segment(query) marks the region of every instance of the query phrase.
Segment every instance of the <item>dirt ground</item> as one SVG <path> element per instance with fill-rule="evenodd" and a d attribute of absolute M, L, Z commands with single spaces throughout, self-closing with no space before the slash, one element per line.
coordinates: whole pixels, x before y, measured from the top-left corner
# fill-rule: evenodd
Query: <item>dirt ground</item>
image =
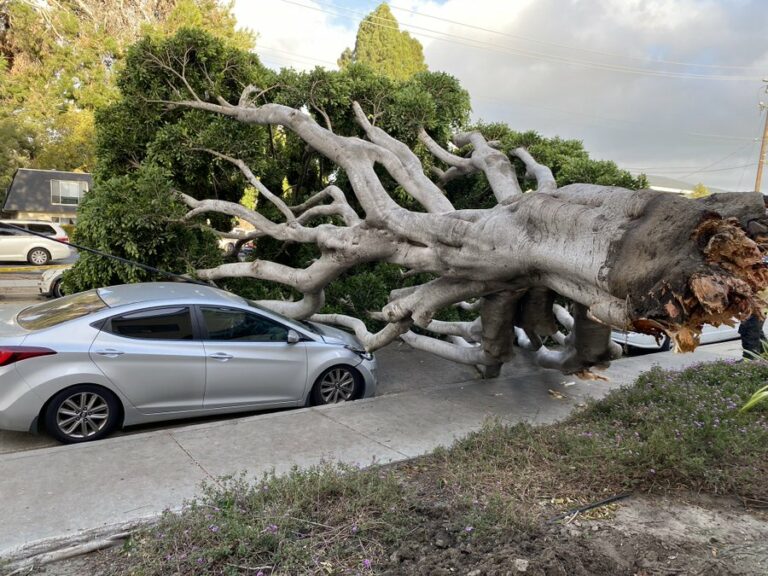
<path fill-rule="evenodd" d="M 502 576 L 520 574 L 555 576 L 596 575 L 752 575 L 768 574 L 768 512 L 746 511 L 740 502 L 691 496 L 686 500 L 663 498 L 634 497 L 624 501 L 605 517 L 596 519 L 578 518 L 544 526 L 537 532 L 513 539 L 501 535 L 483 549 L 473 549 L 471 544 L 457 543 L 450 537 L 451 531 L 437 523 L 430 542 L 408 542 L 392 555 L 393 564 L 383 574 L 410 574 L 485 576 Z"/>
<path fill-rule="evenodd" d="M 768 574 L 768 509 L 748 510 L 739 501 L 691 495 L 685 498 L 634 496 L 610 507 L 544 526 L 523 536 L 500 533 L 479 548 L 463 532 L 467 527 L 455 526 L 451 511 L 433 512 L 432 521 L 392 552 L 387 565 L 371 568 L 370 574 L 449 576 L 510 576 L 521 574 L 536 576 L 619 576 L 692 575 L 703 576 L 726 575 L 752 576 Z M 19 572 L 24 575 L 69 576 L 112 576 L 120 573 L 122 548 L 115 548 Z"/>

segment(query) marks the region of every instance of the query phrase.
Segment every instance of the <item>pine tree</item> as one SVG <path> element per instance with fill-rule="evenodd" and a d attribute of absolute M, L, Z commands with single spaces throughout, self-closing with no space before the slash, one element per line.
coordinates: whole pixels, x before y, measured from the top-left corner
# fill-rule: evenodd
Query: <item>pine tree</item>
<path fill-rule="evenodd" d="M 364 18 L 358 29 L 354 51 L 346 48 L 337 62 L 341 70 L 353 63 L 361 63 L 370 67 L 375 71 L 394 80 L 406 80 L 415 74 L 427 70 L 421 43 L 406 32 L 400 31 L 399 24 L 386 3 L 382 3 L 371 13 Z"/>

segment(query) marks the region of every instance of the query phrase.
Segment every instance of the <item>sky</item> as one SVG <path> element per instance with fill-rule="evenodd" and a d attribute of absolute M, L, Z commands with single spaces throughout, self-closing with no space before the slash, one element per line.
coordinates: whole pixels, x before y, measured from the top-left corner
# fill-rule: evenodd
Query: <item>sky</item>
<path fill-rule="evenodd" d="M 766 113 L 759 105 L 768 98 L 768 2 L 760 0 L 390 0 L 390 8 L 402 28 L 422 43 L 428 69 L 453 74 L 470 93 L 474 120 L 507 123 L 512 129 L 581 140 L 593 158 L 611 160 L 631 172 L 657 175 L 726 190 L 754 190 L 757 164 Z M 258 33 L 256 51 L 264 63 L 273 68 L 309 69 L 319 66 L 335 70 L 337 59 L 345 47 L 353 47 L 359 22 L 379 4 L 380 0 L 236 0 L 234 12 L 240 25 Z M 762 191 L 768 194 L 768 166 L 762 178 Z"/>

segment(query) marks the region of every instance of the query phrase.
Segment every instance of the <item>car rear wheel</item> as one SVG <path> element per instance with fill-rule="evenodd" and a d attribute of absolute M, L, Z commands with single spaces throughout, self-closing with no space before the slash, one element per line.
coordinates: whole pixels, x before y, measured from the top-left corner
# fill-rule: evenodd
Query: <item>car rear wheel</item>
<path fill-rule="evenodd" d="M 235 244 L 233 243 L 227 243 L 224 247 L 224 255 L 228 257 L 233 256 L 235 253 Z"/>
<path fill-rule="evenodd" d="M 334 366 L 324 372 L 318 379 L 312 391 L 312 398 L 313 404 L 318 405 L 341 403 L 359 398 L 362 387 L 362 379 L 358 372 L 353 368 L 348 366 Z"/>
<path fill-rule="evenodd" d="M 34 248 L 28 252 L 27 260 L 30 264 L 37 265 L 45 265 L 51 260 L 51 256 L 49 252 L 45 248 L 41 248 L 37 247 L 39 248 Z"/>
<path fill-rule="evenodd" d="M 669 351 L 671 348 L 671 340 L 669 336 L 667 335 L 666 334 L 659 349 L 659 351 Z"/>
<path fill-rule="evenodd" d="M 114 430 L 118 424 L 120 409 L 120 402 L 113 393 L 106 389 L 95 385 L 78 385 L 62 391 L 52 398 L 46 409 L 45 418 L 46 428 L 49 434 L 63 443 L 77 443 L 97 440 L 106 436 Z"/>

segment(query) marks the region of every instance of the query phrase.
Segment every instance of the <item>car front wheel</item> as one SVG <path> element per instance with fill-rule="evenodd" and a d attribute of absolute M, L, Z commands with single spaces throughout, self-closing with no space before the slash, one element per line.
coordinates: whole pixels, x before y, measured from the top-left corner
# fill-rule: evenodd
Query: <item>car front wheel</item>
<path fill-rule="evenodd" d="M 37 265 L 45 265 L 50 261 L 51 257 L 50 253 L 46 249 L 42 248 L 34 248 L 30 250 L 27 256 L 27 260 L 30 264 Z"/>
<path fill-rule="evenodd" d="M 118 424 L 120 409 L 119 401 L 112 392 L 99 386 L 91 385 L 78 385 L 60 392 L 53 397 L 47 407 L 45 414 L 45 422 L 48 433 L 63 443 L 77 443 L 97 440 L 106 436 L 114 430 Z"/>
<path fill-rule="evenodd" d="M 62 289 L 62 281 L 59 277 L 59 279 L 55 280 L 51 289 L 51 293 L 53 297 L 58 298 L 63 297 L 64 293 Z"/>
<path fill-rule="evenodd" d="M 312 400 L 314 405 L 319 405 L 341 403 L 359 398 L 362 387 L 362 378 L 354 368 L 346 366 L 334 366 L 323 373 L 318 379 L 312 391 Z"/>

